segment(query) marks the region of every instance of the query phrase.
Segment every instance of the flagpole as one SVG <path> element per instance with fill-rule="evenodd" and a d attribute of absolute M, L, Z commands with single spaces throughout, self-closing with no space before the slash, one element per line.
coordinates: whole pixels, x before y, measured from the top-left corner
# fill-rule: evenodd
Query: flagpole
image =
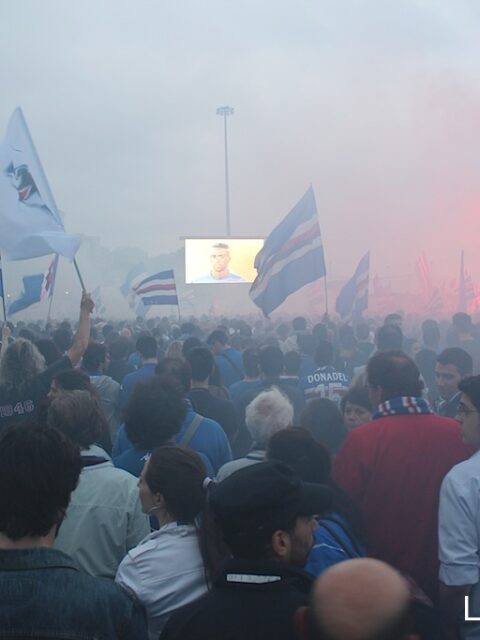
<path fill-rule="evenodd" d="M 47 315 L 47 323 L 50 323 L 51 319 L 51 311 L 53 302 L 53 298 L 55 289 L 57 273 L 59 261 L 59 254 L 56 254 L 54 265 L 53 280 L 52 284 L 51 291 L 49 291 L 49 303 Z"/>
<path fill-rule="evenodd" d="M 82 277 L 77 263 L 76 258 L 74 258 L 73 261 L 74 266 L 83 292 L 86 293 L 86 288 Z"/>
<path fill-rule="evenodd" d="M 328 318 L 329 313 L 328 308 L 328 297 L 327 278 L 325 274 L 324 278 L 324 282 L 325 302 L 325 316 Z"/>
<path fill-rule="evenodd" d="M 48 310 L 47 315 L 47 323 L 48 325 L 51 321 L 51 312 L 53 300 L 53 292 L 52 290 L 52 294 L 50 297 Z"/>
<path fill-rule="evenodd" d="M 2 300 L 3 318 L 5 323 L 7 320 L 6 306 L 5 299 L 5 289 L 3 277 L 2 261 L 1 254 L 0 255 L 0 290 L 2 294 Z"/>

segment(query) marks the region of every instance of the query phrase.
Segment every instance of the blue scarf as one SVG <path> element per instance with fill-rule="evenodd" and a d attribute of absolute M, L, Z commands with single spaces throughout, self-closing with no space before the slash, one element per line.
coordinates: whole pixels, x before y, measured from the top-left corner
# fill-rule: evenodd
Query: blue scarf
<path fill-rule="evenodd" d="M 378 405 L 376 412 L 373 414 L 372 419 L 378 419 L 384 417 L 402 415 L 426 415 L 433 414 L 433 411 L 427 401 L 423 397 L 403 396 L 388 400 Z"/>

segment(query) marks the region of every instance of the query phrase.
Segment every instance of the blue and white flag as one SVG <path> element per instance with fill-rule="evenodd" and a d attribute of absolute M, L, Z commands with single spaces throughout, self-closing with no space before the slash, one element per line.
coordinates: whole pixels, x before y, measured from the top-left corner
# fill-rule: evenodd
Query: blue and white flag
<path fill-rule="evenodd" d="M 21 260 L 56 253 L 73 260 L 80 245 L 80 236 L 66 233 L 55 202 L 21 109 L 17 108 L 9 120 L 6 135 L 0 148 L 0 248 L 10 260 Z"/>
<path fill-rule="evenodd" d="M 335 309 L 341 315 L 343 320 L 359 320 L 363 312 L 367 310 L 368 306 L 369 265 L 370 263 L 370 252 L 367 252 L 360 261 L 353 275 L 350 279 L 344 286 L 337 297 Z"/>
<path fill-rule="evenodd" d="M 174 275 L 173 270 L 166 270 L 147 277 L 140 281 L 133 289 L 135 293 L 141 300 L 145 306 L 160 305 L 173 305 L 178 306 L 178 300 Z"/>
<path fill-rule="evenodd" d="M 250 290 L 250 298 L 263 312 L 266 317 L 290 295 L 305 285 L 326 275 L 324 253 L 313 188 L 311 186 L 302 198 L 279 225 L 268 236 L 263 247 L 255 259 L 255 267 L 258 274 Z"/>
<path fill-rule="evenodd" d="M 8 315 L 12 315 L 20 311 L 25 309 L 41 300 L 41 294 L 44 278 L 44 274 L 33 275 L 22 277 L 24 290 L 18 299 L 14 300 L 8 307 Z"/>

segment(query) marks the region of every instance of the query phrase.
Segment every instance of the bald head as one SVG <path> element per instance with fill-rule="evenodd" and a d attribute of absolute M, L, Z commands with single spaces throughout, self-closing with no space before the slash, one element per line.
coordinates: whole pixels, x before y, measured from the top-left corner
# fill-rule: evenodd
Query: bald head
<path fill-rule="evenodd" d="M 355 559 L 338 563 L 323 573 L 315 583 L 312 600 L 312 612 L 315 625 L 319 630 L 323 639 L 334 640 L 399 640 L 406 638 L 404 626 L 409 603 L 409 592 L 406 582 L 398 572 L 383 562 L 372 559 Z"/>

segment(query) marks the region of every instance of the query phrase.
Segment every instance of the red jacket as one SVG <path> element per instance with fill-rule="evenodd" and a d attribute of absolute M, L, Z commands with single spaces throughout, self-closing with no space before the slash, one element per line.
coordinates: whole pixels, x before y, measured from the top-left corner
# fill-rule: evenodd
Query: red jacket
<path fill-rule="evenodd" d="M 440 485 L 447 472 L 456 464 L 468 458 L 473 452 L 463 444 L 460 427 L 454 420 L 434 415 L 401 415 L 379 418 L 350 432 L 335 460 L 333 475 L 338 484 L 347 491 L 361 509 L 365 520 L 369 555 L 384 560 L 413 578 L 417 583 L 432 599 L 436 599 L 439 566 L 438 561 L 437 524 Z"/>

